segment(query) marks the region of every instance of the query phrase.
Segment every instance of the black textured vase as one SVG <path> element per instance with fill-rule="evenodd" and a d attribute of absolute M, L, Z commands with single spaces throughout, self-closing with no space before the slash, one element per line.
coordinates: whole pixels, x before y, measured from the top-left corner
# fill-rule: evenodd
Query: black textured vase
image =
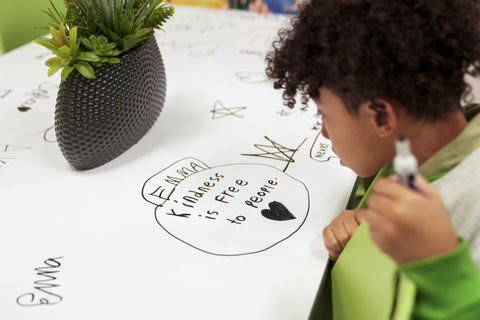
<path fill-rule="evenodd" d="M 100 67 L 95 68 L 95 79 L 84 78 L 76 69 L 60 85 L 55 108 L 55 130 L 57 141 L 64 156 L 73 167 L 82 170 L 95 168 L 119 156 L 140 140 L 145 135 L 155 122 L 163 108 L 166 92 L 166 77 L 163 61 L 155 39 L 152 35 L 143 45 L 120 56 L 120 62 L 116 64 L 103 63 Z"/>

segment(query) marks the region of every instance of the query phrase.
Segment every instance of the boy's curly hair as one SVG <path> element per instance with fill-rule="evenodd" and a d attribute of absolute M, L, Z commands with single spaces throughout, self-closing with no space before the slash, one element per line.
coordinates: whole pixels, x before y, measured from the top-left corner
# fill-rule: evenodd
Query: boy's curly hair
<path fill-rule="evenodd" d="M 472 90 L 464 80 L 465 73 L 475 76 L 480 72 L 480 26 L 479 1 L 473 0 L 311 0 L 292 21 L 292 26 L 279 31 L 280 40 L 274 42 L 273 49 L 267 56 L 267 75 L 274 80 L 274 89 L 284 89 L 283 96 L 286 105 L 293 108 L 297 91 L 301 92 L 301 100 L 305 105 L 310 98 L 318 98 L 318 89 L 324 86 L 340 97 L 351 114 L 357 114 L 359 106 L 364 102 L 381 98 L 401 107 L 413 118 L 434 121 L 460 107 L 460 99 Z"/>

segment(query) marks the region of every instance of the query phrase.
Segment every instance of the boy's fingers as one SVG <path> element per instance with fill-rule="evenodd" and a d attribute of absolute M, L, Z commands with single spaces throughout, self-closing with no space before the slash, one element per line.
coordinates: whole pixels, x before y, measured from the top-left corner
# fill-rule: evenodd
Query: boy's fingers
<path fill-rule="evenodd" d="M 425 196 L 430 197 L 438 193 L 436 191 L 424 177 L 419 174 L 418 173 L 415 177 L 416 181 L 417 191 L 421 194 Z"/>
<path fill-rule="evenodd" d="M 365 213 L 363 209 L 362 212 L 357 214 L 355 217 L 356 220 L 358 225 L 360 225 L 365 219 Z"/>
<path fill-rule="evenodd" d="M 413 190 L 399 183 L 397 176 L 391 176 L 391 177 L 379 179 L 374 186 L 374 191 L 379 194 L 394 198 L 402 198 L 404 193 Z M 433 187 L 429 183 L 422 175 L 417 173 L 415 176 L 415 181 L 417 189 L 416 191 L 421 193 L 425 195 L 429 195 L 435 192 Z"/>
<path fill-rule="evenodd" d="M 357 224 L 356 229 L 364 220 L 364 213 L 365 209 L 361 208 L 356 208 L 352 210 L 353 215 L 355 220 L 356 226 Z"/>
<path fill-rule="evenodd" d="M 343 226 L 345 230 L 349 237 L 353 236 L 353 235 L 357 229 L 359 224 L 356 218 L 356 216 L 354 212 L 351 212 L 353 213 L 346 218 L 347 219 L 342 220 Z"/>
<path fill-rule="evenodd" d="M 370 229 L 381 229 L 382 224 L 384 224 L 386 220 L 377 213 L 372 210 L 366 210 L 364 216 L 365 216 L 365 220 L 369 223 L 370 227 Z"/>
<path fill-rule="evenodd" d="M 350 238 L 349 234 L 348 233 L 345 229 L 341 230 L 336 230 L 336 233 L 335 231 L 334 235 L 338 243 L 341 247 L 340 251 L 341 250 L 345 247 L 348 242 Z"/>
<path fill-rule="evenodd" d="M 372 193 L 367 200 L 367 204 L 368 206 L 367 208 L 369 212 L 369 215 L 373 214 L 382 215 L 388 214 L 388 213 L 392 207 L 393 203 L 393 201 L 387 197 L 384 196 L 376 193 Z"/>
<path fill-rule="evenodd" d="M 386 178 L 381 178 L 375 183 L 374 188 L 374 192 L 372 193 L 380 195 L 393 199 L 397 199 L 401 197 L 403 193 L 407 190 L 406 187 L 393 180 L 394 179 L 390 180 Z"/>
<path fill-rule="evenodd" d="M 397 175 L 393 175 L 389 177 L 388 176 L 387 180 L 397 183 L 399 182 L 398 177 Z"/>
<path fill-rule="evenodd" d="M 323 235 L 325 246 L 327 249 L 332 249 L 336 251 L 340 252 L 344 249 L 340 242 L 335 235 L 335 234 L 332 229 L 328 228 L 324 228 Z"/>
<path fill-rule="evenodd" d="M 337 217 L 332 221 L 332 223 L 323 230 L 323 235 L 325 246 L 329 252 L 332 257 L 338 256 L 358 228 L 360 222 L 363 218 L 364 214 L 363 213 L 364 209 L 355 209 L 353 210 L 345 210 Z"/>
<path fill-rule="evenodd" d="M 328 252 L 332 258 L 337 259 L 340 255 L 341 251 L 337 251 L 331 248 L 328 247 L 326 248 Z"/>

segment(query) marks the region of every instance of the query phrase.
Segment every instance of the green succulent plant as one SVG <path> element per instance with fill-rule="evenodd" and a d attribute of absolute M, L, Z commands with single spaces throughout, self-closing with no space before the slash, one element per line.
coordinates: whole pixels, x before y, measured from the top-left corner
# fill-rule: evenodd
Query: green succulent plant
<path fill-rule="evenodd" d="M 49 77 L 63 68 L 61 77 L 64 81 L 75 68 L 84 76 L 90 78 L 94 78 L 94 68 L 104 63 L 116 63 L 120 61 L 117 56 L 145 42 L 156 28 L 162 31 L 161 27 L 174 13 L 174 7 L 165 5 L 164 0 L 63 0 L 67 10 L 65 14 L 59 11 L 50 0 L 53 10 L 44 11 L 51 19 L 49 29 L 52 35 L 51 39 L 42 38 L 34 41 L 52 51 L 57 56 L 46 61 L 46 65 L 50 67 L 48 73 Z"/>
<path fill-rule="evenodd" d="M 104 36 L 100 34 L 97 38 L 95 35 L 91 35 L 91 36 L 87 38 L 83 38 L 81 41 L 82 46 L 88 50 L 91 53 L 98 56 L 99 60 L 91 60 L 92 65 L 96 67 L 100 66 L 103 62 L 114 63 L 118 63 L 120 60 L 114 57 L 119 55 L 122 52 L 116 48 L 116 44 L 108 41 L 108 39 Z"/>
<path fill-rule="evenodd" d="M 62 76 L 63 81 L 76 67 L 83 76 L 90 78 L 94 78 L 94 72 L 92 66 L 87 61 L 91 61 L 96 62 L 100 60 L 98 56 L 91 52 L 80 52 L 79 47 L 80 43 L 77 38 L 77 28 L 73 27 L 69 33 L 69 37 L 66 36 L 65 29 L 63 23 L 60 23 L 58 31 L 52 27 L 50 29 L 53 39 L 40 39 L 33 41 L 44 46 L 53 52 L 57 56 L 47 60 L 46 65 L 50 67 L 48 74 L 50 76 L 54 74 L 63 67 Z"/>

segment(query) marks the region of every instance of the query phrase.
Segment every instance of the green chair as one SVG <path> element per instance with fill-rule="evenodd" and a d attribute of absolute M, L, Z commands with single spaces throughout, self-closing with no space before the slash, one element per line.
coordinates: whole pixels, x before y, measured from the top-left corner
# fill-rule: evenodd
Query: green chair
<path fill-rule="evenodd" d="M 51 17 L 41 11 L 52 7 L 50 0 L 0 0 L 0 52 L 3 54 L 31 41 L 35 39 L 48 34 L 48 31 L 44 29 L 35 29 L 33 28 L 48 26 Z M 66 9 L 63 0 L 52 0 L 57 9 L 65 13 Z"/>

